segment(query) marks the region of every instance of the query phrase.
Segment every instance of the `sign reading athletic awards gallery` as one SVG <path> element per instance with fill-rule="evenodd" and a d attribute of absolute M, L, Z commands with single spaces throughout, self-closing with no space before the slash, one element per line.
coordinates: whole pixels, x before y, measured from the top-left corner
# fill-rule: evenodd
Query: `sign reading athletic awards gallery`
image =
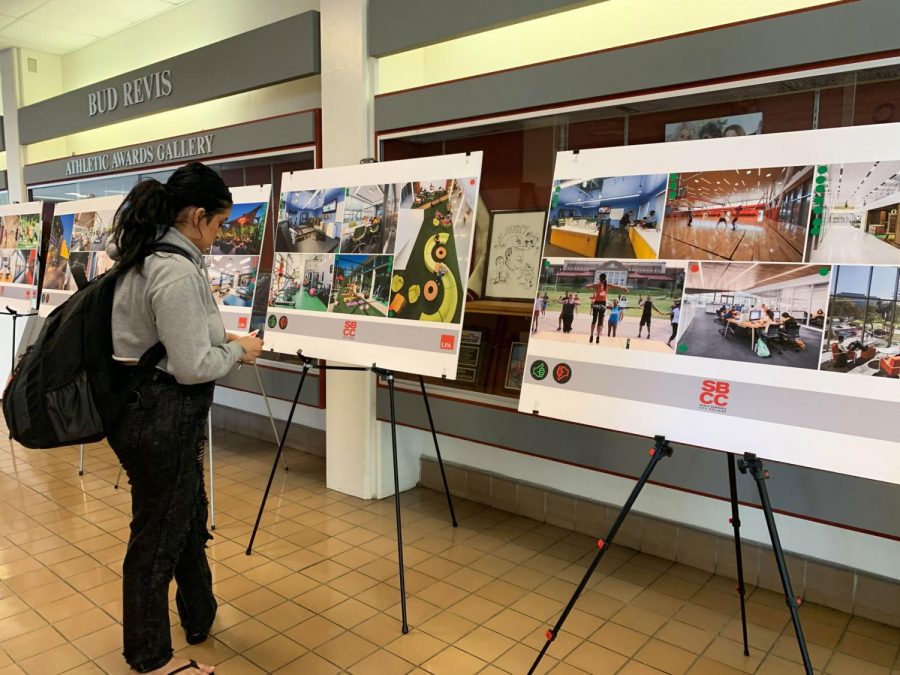
<path fill-rule="evenodd" d="M 65 176 L 81 175 L 141 167 L 212 155 L 215 134 L 203 134 L 102 153 L 71 159 L 66 164 Z"/>
<path fill-rule="evenodd" d="M 171 69 L 162 69 L 134 79 L 125 81 L 118 87 L 108 87 L 88 93 L 87 100 L 89 116 L 108 113 L 119 108 L 120 103 L 123 108 L 141 104 L 154 99 L 170 96 L 173 90 Z"/>

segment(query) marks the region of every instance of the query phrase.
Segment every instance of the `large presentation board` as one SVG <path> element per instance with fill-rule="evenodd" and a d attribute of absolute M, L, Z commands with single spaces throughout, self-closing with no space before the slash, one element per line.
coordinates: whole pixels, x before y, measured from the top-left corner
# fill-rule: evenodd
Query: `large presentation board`
<path fill-rule="evenodd" d="M 4 310 L 8 307 L 20 313 L 26 313 L 32 309 L 35 303 L 37 290 L 38 260 L 40 251 L 42 203 L 38 202 L 25 203 L 0 206 L 0 310 Z"/>
<path fill-rule="evenodd" d="M 455 378 L 483 154 L 473 153 L 289 173 L 283 175 L 280 206 L 274 234 L 275 252 L 268 306 L 266 345 L 278 352 L 295 353 L 299 349 L 307 356 L 439 377 Z"/>
<path fill-rule="evenodd" d="M 233 203 L 229 216 L 205 257 L 205 261 L 211 290 L 220 310 L 224 326 L 229 332 L 245 332 L 249 330 L 254 299 L 256 292 L 260 258 L 271 197 L 271 184 L 231 188 Z"/>
<path fill-rule="evenodd" d="M 893 124 L 558 153 L 535 311 L 519 407 L 520 411 L 648 436 L 661 433 L 671 440 L 894 483 L 900 483 L 900 437 L 895 420 L 900 404 L 900 125 Z"/>
<path fill-rule="evenodd" d="M 59 203 L 55 208 L 50 232 L 46 266 L 41 293 L 40 316 L 46 316 L 78 290 L 71 272 L 72 265 L 81 264 L 89 281 L 110 269 L 114 263 L 105 250 L 107 234 L 111 231 L 115 213 L 124 198 L 121 194 Z"/>

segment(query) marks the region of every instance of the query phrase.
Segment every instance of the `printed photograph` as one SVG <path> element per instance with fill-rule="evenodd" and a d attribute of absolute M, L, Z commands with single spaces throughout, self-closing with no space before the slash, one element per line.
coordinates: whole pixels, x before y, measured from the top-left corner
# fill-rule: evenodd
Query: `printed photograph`
<path fill-rule="evenodd" d="M 648 351 L 670 352 L 674 349 L 673 340 L 677 326 L 685 274 L 685 263 L 681 261 L 594 260 L 549 258 L 542 264 L 538 293 L 534 304 L 531 330 L 535 338 L 573 343 L 595 344 L 599 347 L 637 349 Z"/>
<path fill-rule="evenodd" d="M 0 249 L 0 282 L 29 285 L 33 285 L 35 281 L 35 265 L 37 258 L 37 250 L 18 250 L 14 248 Z"/>
<path fill-rule="evenodd" d="M 816 194 L 824 194 L 824 209 L 817 227 L 810 228 L 807 246 L 807 258 L 812 262 L 827 262 L 866 265 L 880 264 L 900 265 L 900 224 L 897 219 L 900 208 L 900 161 L 877 161 L 872 162 L 829 165 L 825 174 L 817 174 L 817 179 L 821 176 L 823 180 L 814 187 Z"/>
<path fill-rule="evenodd" d="M 669 198 L 663 226 L 660 257 L 696 260 L 802 262 L 809 219 L 814 170 L 812 166 L 724 170 L 670 174 L 669 179 Z"/>
<path fill-rule="evenodd" d="M 269 293 L 269 307 L 323 312 L 327 311 L 331 293 L 334 259 L 334 255 L 298 254 L 289 254 L 277 253 L 274 258 Z"/>
<path fill-rule="evenodd" d="M 211 290 L 217 304 L 234 307 L 252 307 L 255 290 L 255 281 L 259 258 L 255 256 L 222 255 L 224 256 L 206 256 L 207 273 Z"/>
<path fill-rule="evenodd" d="M 666 142 L 756 135 L 762 133 L 762 124 L 763 116 L 761 112 L 715 118 L 665 124 L 665 138 Z"/>
<path fill-rule="evenodd" d="M 335 256 L 334 267 L 333 286 L 330 294 L 329 311 L 336 313 L 383 317 L 387 316 L 390 293 L 392 262 L 392 256 L 340 254 Z"/>
<path fill-rule="evenodd" d="M 629 258 L 642 258 L 653 259 L 659 257 L 660 232 L 666 201 L 667 174 L 642 175 L 563 180 L 557 181 L 553 188 L 544 253 L 544 257 Z"/>
<path fill-rule="evenodd" d="M 733 263 L 698 261 L 689 263 L 678 330 L 677 353 L 683 355 L 810 369 L 818 369 L 832 269 L 827 266 L 754 263 Z"/>
<path fill-rule="evenodd" d="M 282 202 L 275 230 L 275 251 L 286 253 L 335 253 L 340 243 L 342 229 L 345 193 L 345 187 L 307 191 L 293 191 L 282 195 Z"/>
<path fill-rule="evenodd" d="M 473 178 L 405 183 L 400 186 L 400 206 L 398 216 L 396 252 L 393 265 L 388 316 L 412 320 L 451 323 L 459 323 L 462 316 L 465 280 L 461 275 L 468 270 L 467 255 L 473 230 L 477 191 L 477 181 Z"/>
<path fill-rule="evenodd" d="M 900 267 L 886 266 L 856 266 L 838 265 L 833 268 L 833 280 L 828 305 L 825 336 L 820 367 L 822 371 L 895 378 L 900 377 Z"/>
<path fill-rule="evenodd" d="M 114 266 L 115 262 L 103 251 L 97 252 L 70 252 L 69 261 L 69 274 L 67 278 L 65 290 L 73 292 L 77 291 L 78 289 L 72 270 L 79 266 L 83 269 L 88 283 L 108 271 Z"/>
<path fill-rule="evenodd" d="M 17 242 L 16 247 L 20 249 L 38 249 L 40 246 L 42 224 L 38 214 L 18 215 L 18 223 L 16 229 L 16 238 Z"/>
<path fill-rule="evenodd" d="M 398 186 L 391 184 L 352 187 L 348 188 L 344 203 L 344 222 L 340 247 L 341 253 L 362 254 L 389 254 L 394 252 L 397 222 L 397 213 L 399 200 Z"/>
<path fill-rule="evenodd" d="M 26 214 L 24 215 L 12 215 L 0 217 L 0 249 L 11 249 L 15 248 L 26 249 L 34 249 L 39 248 L 41 223 L 39 214 Z M 22 245 L 18 245 L 21 240 Z"/>
<path fill-rule="evenodd" d="M 219 233 L 210 250 L 210 254 L 214 256 L 223 255 L 259 255 L 261 250 L 268 207 L 268 202 L 253 202 L 233 205 L 229 214 L 229 219 L 221 226 Z"/>
<path fill-rule="evenodd" d="M 76 214 L 74 221 L 71 248 L 72 252 L 99 251 L 104 251 L 108 234 L 112 229 L 115 211 L 98 212 L 90 211 Z"/>
<path fill-rule="evenodd" d="M 55 216 L 51 224 L 46 267 L 44 278 L 43 287 L 49 290 L 65 290 L 68 282 L 68 275 L 69 243 L 72 237 L 75 214 L 67 214 L 59 216 Z"/>

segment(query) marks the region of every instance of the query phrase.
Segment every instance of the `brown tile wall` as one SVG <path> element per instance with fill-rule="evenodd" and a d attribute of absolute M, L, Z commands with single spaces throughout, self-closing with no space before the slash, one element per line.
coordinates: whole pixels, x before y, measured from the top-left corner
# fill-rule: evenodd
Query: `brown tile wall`
<path fill-rule="evenodd" d="M 577 497 L 497 476 L 445 463 L 451 493 L 470 500 L 599 538 L 607 533 L 620 507 Z M 900 628 L 900 583 L 822 561 L 786 554 L 794 594 L 808 601 Z M 633 514 L 622 524 L 615 544 L 731 578 L 736 578 L 736 562 L 733 538 L 642 514 Z M 742 542 L 745 583 L 781 593 L 782 588 L 774 558 L 769 547 Z M 422 458 L 420 486 L 443 491 L 439 467 L 435 460 Z"/>

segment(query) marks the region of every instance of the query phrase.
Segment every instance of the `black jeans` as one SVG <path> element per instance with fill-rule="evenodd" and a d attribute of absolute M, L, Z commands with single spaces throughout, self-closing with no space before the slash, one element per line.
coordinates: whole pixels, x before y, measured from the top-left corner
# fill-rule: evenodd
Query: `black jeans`
<path fill-rule="evenodd" d="M 180 385 L 171 376 L 157 370 L 131 396 L 123 414 L 109 434 L 108 440 L 128 475 L 132 496 L 132 517 L 130 537 L 123 565 L 123 613 L 124 657 L 128 664 L 140 673 L 163 667 L 173 656 L 168 609 L 168 587 L 174 575 L 177 584 L 176 603 L 182 625 L 191 632 L 207 633 L 216 615 L 217 604 L 212 591 L 212 578 L 206 557 L 205 544 L 211 537 L 206 527 L 207 503 L 203 474 L 203 456 L 207 415 L 212 403 L 214 383 L 190 386 Z"/>

